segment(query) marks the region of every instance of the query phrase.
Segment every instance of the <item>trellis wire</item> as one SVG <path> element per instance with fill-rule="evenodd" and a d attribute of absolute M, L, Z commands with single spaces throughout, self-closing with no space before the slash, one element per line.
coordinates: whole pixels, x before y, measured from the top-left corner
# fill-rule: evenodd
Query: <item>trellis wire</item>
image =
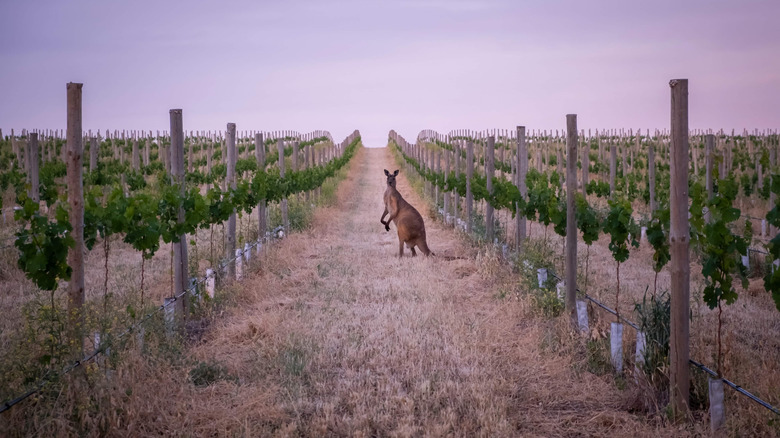
<path fill-rule="evenodd" d="M 132 333 L 159 312 L 176 302 L 185 295 L 197 289 L 197 287 L 205 282 L 207 278 L 204 276 L 177 295 L 171 300 L 157 307 L 152 311 L 146 315 L 139 321 L 131 325 L 115 338 L 120 340 Z M 36 384 L 34 388 L 15 398 L 4 402 L 0 408 L 0 413 L 5 412 L 15 405 L 40 391 L 44 387 L 51 382 L 51 377 L 48 371 L 47 375 Z M 90 361 L 110 348 L 109 342 L 106 342 L 90 354 L 66 366 L 58 376 L 63 376 L 84 364 Z M 234 261 L 240 256 L 233 256 L 232 258 L 225 261 L 218 268 L 218 272 Z M 271 236 L 273 237 L 283 230 L 283 226 L 279 226 L 272 231 Z M 249 249 L 254 249 L 261 243 L 261 239 L 249 246 Z M 267 237 L 263 239 L 267 244 Z"/>
<path fill-rule="evenodd" d="M 719 377 L 728 386 L 769 410 L 775 414 L 780 416 L 780 411 L 767 402 L 754 395 L 740 386 L 723 377 Z M 617 316 L 627 324 L 636 330 L 640 331 L 639 327 L 634 323 L 617 314 L 618 313 L 596 299 L 587 294 L 583 294 L 585 298 L 589 300 L 603 309 L 612 314 Z M 696 361 L 693 359 L 689 359 L 689 363 L 714 377 L 718 378 L 718 374 L 701 363 Z M 559 280 L 562 280 L 558 276 L 548 270 L 549 275 Z M 576 292 L 581 292 L 578 288 Z"/>

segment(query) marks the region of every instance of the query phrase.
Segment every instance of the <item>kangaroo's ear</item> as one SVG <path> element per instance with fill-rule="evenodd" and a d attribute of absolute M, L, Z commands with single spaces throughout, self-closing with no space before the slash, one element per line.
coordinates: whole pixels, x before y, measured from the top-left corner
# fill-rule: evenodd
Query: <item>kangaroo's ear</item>
<path fill-rule="evenodd" d="M 398 175 L 399 171 L 397 168 L 396 170 L 395 170 L 393 175 L 396 176 Z"/>
<path fill-rule="evenodd" d="M 388 171 L 389 170 L 384 169 L 384 172 L 386 176 L 389 176 L 390 175 Z"/>

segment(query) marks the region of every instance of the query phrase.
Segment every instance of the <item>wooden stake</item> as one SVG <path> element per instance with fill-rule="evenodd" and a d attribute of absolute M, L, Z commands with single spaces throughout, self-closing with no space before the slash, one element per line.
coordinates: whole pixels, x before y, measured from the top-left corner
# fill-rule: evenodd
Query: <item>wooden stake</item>
<path fill-rule="evenodd" d="M 525 126 L 517 126 L 517 152 L 516 157 L 517 179 L 516 184 L 523 199 L 527 198 L 526 176 L 528 168 L 528 155 L 526 141 L 526 130 Z M 518 252 L 521 252 L 526 236 L 526 219 L 520 210 L 519 205 L 516 205 L 516 229 L 515 244 Z"/>
<path fill-rule="evenodd" d="M 227 162 L 226 185 L 228 189 L 236 189 L 236 174 L 235 176 L 237 158 L 236 153 L 236 127 L 235 123 L 228 123 L 227 126 L 225 139 L 227 148 Z M 234 210 L 229 217 L 228 222 L 226 253 L 226 257 L 229 261 L 234 258 L 236 247 L 236 212 Z M 235 261 L 231 261 L 228 265 L 228 277 L 231 281 L 236 279 L 236 265 Z"/>
<path fill-rule="evenodd" d="M 280 172 L 280 177 L 283 179 L 285 175 L 284 143 L 284 142 L 280 137 L 277 142 L 278 150 L 278 156 L 279 154 L 278 164 Z M 288 204 L 286 198 L 281 201 L 280 206 L 282 218 L 283 225 L 285 234 L 289 234 Z"/>
<path fill-rule="evenodd" d="M 610 146 L 610 195 L 611 199 L 614 199 L 616 172 L 616 161 L 617 151 L 616 146 L 613 142 Z"/>
<path fill-rule="evenodd" d="M 67 164 L 68 198 L 70 209 L 70 221 L 72 228 L 72 236 L 75 242 L 74 246 L 68 251 L 68 263 L 72 270 L 71 276 L 68 286 L 68 315 L 74 359 L 79 360 L 83 357 L 83 337 L 84 323 L 82 309 L 85 301 L 84 252 L 84 213 L 82 163 L 82 83 L 67 83 Z"/>
<path fill-rule="evenodd" d="M 184 148 L 183 115 L 181 109 L 173 109 L 169 111 L 171 135 L 170 155 L 169 160 L 171 168 L 171 183 L 180 185 L 180 195 L 184 195 L 186 191 L 184 173 Z M 186 235 L 178 235 L 179 242 L 173 242 L 174 288 L 174 297 L 189 289 L 189 270 Z M 178 316 L 178 328 L 182 330 L 188 317 L 189 305 L 189 294 L 184 294 L 175 305 L 175 312 Z M 185 209 L 180 208 L 178 214 L 178 223 L 183 223 L 185 219 Z"/>
<path fill-rule="evenodd" d="M 38 133 L 32 133 L 29 135 L 28 146 L 28 158 L 30 170 L 30 182 L 31 186 L 30 193 L 30 198 L 37 203 L 39 200 L 39 150 Z"/>
<path fill-rule="evenodd" d="M 590 140 L 585 138 L 583 129 L 583 149 L 581 162 L 582 172 L 582 188 L 581 186 L 583 196 L 587 196 L 587 185 L 589 182 L 589 162 Z"/>
<path fill-rule="evenodd" d="M 566 257 L 566 309 L 570 315 L 572 326 L 576 328 L 578 323 L 576 308 L 576 298 L 577 250 L 577 234 L 575 202 L 575 197 L 577 190 L 577 151 L 578 139 L 576 114 L 570 114 L 566 116 L 567 122 L 567 176 L 566 180 L 567 200 Z"/>
<path fill-rule="evenodd" d="M 492 182 L 494 174 L 494 159 L 495 137 L 491 135 L 487 139 L 485 166 L 486 178 L 486 187 L 489 195 L 493 195 L 493 184 Z M 485 212 L 486 238 L 489 243 L 493 243 L 494 235 L 494 207 L 489 202 L 485 202 L 486 206 Z"/>
<path fill-rule="evenodd" d="M 687 414 L 689 407 L 689 298 L 690 276 L 689 250 L 688 194 L 688 79 L 670 80 L 671 100 L 670 207 L 671 297 L 670 375 L 671 405 L 676 414 Z"/>
<path fill-rule="evenodd" d="M 712 199 L 714 193 L 713 188 L 713 182 L 712 175 L 713 161 L 714 135 L 708 134 L 705 138 L 705 151 L 706 171 L 705 182 L 708 200 Z M 706 217 L 708 223 L 712 217 L 708 210 Z"/>
<path fill-rule="evenodd" d="M 265 172 L 265 145 L 263 135 L 262 133 L 255 133 L 255 155 L 257 163 L 258 172 Z M 267 230 L 266 217 L 266 200 L 260 200 L 257 210 L 258 214 L 258 235 L 259 239 L 263 239 Z"/>
<path fill-rule="evenodd" d="M 474 144 L 470 139 L 467 143 L 467 158 L 466 199 L 466 214 L 467 218 L 466 231 L 469 235 L 472 229 L 473 197 L 471 186 L 471 180 L 473 176 L 474 168 Z"/>
<path fill-rule="evenodd" d="M 132 149 L 132 165 L 134 170 L 139 170 L 140 166 L 140 160 L 139 145 L 138 140 L 137 138 L 133 140 Z"/>
<path fill-rule="evenodd" d="M 655 176 L 655 154 L 654 150 L 655 146 L 651 141 L 648 146 L 648 170 L 649 200 L 651 215 L 657 208 L 655 194 L 656 181 Z"/>

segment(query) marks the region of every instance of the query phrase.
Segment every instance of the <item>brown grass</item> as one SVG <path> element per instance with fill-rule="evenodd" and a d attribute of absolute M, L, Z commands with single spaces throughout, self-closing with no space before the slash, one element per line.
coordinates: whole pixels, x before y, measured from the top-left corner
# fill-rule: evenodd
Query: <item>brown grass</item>
<path fill-rule="evenodd" d="M 134 353 L 122 360 L 111 380 L 93 376 L 89 402 L 97 405 L 76 422 L 68 408 L 80 404 L 63 396 L 46 416 L 34 402 L 19 406 L 0 422 L 0 435 L 64 435 L 68 434 L 134 436 L 680 436 L 707 435 L 708 426 L 702 418 L 686 426 L 668 425 L 660 414 L 635 409 L 641 394 L 629 381 L 623 390 L 611 374 L 597 375 L 588 371 L 584 340 L 570 333 L 565 318 L 550 320 L 537 316 L 517 279 L 490 249 L 477 248 L 424 213 L 430 247 L 439 257 L 396 258 L 397 242 L 394 226 L 386 233 L 380 223 L 385 169 L 396 168 L 387 149 L 360 149 L 347 180 L 341 184 L 337 205 L 317 211 L 312 228 L 293 235 L 271 250 L 263 266 L 231 291 L 235 304 L 216 313 L 202 339 L 179 358 L 168 359 Z M 221 363 L 231 378 L 198 388 L 187 377 L 198 362 Z M 410 203 L 424 212 L 424 202 L 411 190 L 402 170 L 397 187 Z M 594 267 L 593 284 L 608 284 L 612 271 L 608 265 Z M 644 272 L 640 257 L 633 257 L 620 273 Z M 590 265 L 604 258 L 594 247 Z"/>

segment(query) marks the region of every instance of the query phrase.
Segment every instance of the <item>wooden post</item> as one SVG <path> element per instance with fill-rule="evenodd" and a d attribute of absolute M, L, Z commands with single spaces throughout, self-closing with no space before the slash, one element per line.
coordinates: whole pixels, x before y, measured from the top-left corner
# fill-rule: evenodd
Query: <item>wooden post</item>
<path fill-rule="evenodd" d="M 255 155 L 257 163 L 258 172 L 265 172 L 265 145 L 263 135 L 262 133 L 255 133 Z M 259 202 L 257 210 L 258 214 L 258 239 L 264 239 L 267 227 L 266 220 L 266 202 L 264 199 Z"/>
<path fill-rule="evenodd" d="M 125 151 L 127 144 L 128 139 L 123 135 L 122 142 L 119 147 L 119 158 L 120 164 L 124 164 L 125 160 Z"/>
<path fill-rule="evenodd" d="M 182 196 L 186 192 L 184 173 L 183 115 L 181 109 L 172 109 L 169 111 L 170 119 L 171 141 L 170 149 L 171 153 L 169 159 L 171 167 L 171 183 L 180 185 L 180 192 Z M 189 270 L 186 235 L 178 235 L 179 242 L 173 242 L 174 272 L 174 297 L 189 289 Z M 187 320 L 189 308 L 189 294 L 184 294 L 175 305 L 175 312 L 179 314 L 178 319 L 180 328 L 183 328 L 183 324 Z M 183 223 L 185 219 L 185 210 L 181 207 L 178 213 L 178 223 Z"/>
<path fill-rule="evenodd" d="M 236 127 L 235 123 L 228 123 L 226 131 L 225 138 L 227 149 L 227 160 L 226 187 L 229 189 L 236 189 L 236 178 L 235 171 L 237 159 L 236 152 Z M 236 248 L 236 212 L 234 210 L 229 217 L 228 222 L 227 237 L 226 254 L 227 260 L 233 260 Z M 231 281 L 236 279 L 236 266 L 235 259 L 228 264 L 228 277 Z"/>
<path fill-rule="evenodd" d="M 207 175 L 210 175 L 212 171 L 212 161 L 213 151 L 214 141 L 213 139 L 208 142 L 207 163 Z M 207 190 L 211 188 L 211 183 L 207 183 Z"/>
<path fill-rule="evenodd" d="M 770 188 L 772 185 L 773 177 L 776 171 L 777 167 L 777 160 L 778 156 L 777 151 L 775 145 L 770 145 L 770 165 L 769 169 L 770 181 Z M 771 210 L 776 204 L 776 196 L 774 192 L 770 189 L 769 204 L 768 208 Z M 768 230 L 769 238 L 774 238 L 777 234 L 777 228 L 770 224 Z"/>
<path fill-rule="evenodd" d="M 441 172 L 441 150 L 437 149 L 435 152 L 434 166 L 434 170 L 437 174 Z M 434 201 L 436 211 L 438 211 L 439 205 L 439 185 L 435 186 Z"/>
<path fill-rule="evenodd" d="M 446 225 L 450 225 L 450 214 L 451 192 L 444 192 L 443 195 L 444 220 Z M 445 149 L 443 152 L 445 161 L 444 166 L 444 175 L 445 181 L 449 178 L 450 172 L 450 159 L 451 151 Z M 447 137 L 447 142 L 452 146 L 452 141 Z"/>
<path fill-rule="evenodd" d="M 491 135 L 487 138 L 487 142 L 485 154 L 485 162 L 486 186 L 488 194 L 493 195 L 493 184 L 492 182 L 494 174 L 494 157 L 495 137 Z M 487 200 L 485 203 L 485 212 L 486 238 L 489 243 L 493 243 L 495 231 L 494 230 L 494 208 Z"/>
<path fill-rule="evenodd" d="M 194 139 L 191 138 L 189 143 L 188 150 L 188 154 L 187 156 L 188 160 L 188 164 L 187 168 L 190 173 L 193 171 L 194 163 Z"/>
<path fill-rule="evenodd" d="M 294 173 L 298 171 L 298 161 L 299 149 L 299 145 L 298 141 L 293 141 L 293 147 L 291 163 L 291 169 Z"/>
<path fill-rule="evenodd" d="M 538 146 L 536 156 L 536 163 L 537 171 L 541 173 L 545 170 L 543 170 L 542 153 L 542 149 L 541 145 L 536 145 Z"/>
<path fill-rule="evenodd" d="M 621 148 L 622 158 L 622 178 L 625 180 L 627 176 L 628 172 L 627 148 L 627 144 L 624 143 Z"/>
<path fill-rule="evenodd" d="M 615 143 L 611 143 L 610 146 L 610 198 L 614 199 L 615 184 L 616 174 L 616 158 L 617 152 Z"/>
<path fill-rule="evenodd" d="M 285 176 L 284 144 L 284 142 L 280 137 L 277 144 L 278 148 L 278 156 L 279 154 L 278 164 L 280 172 L 280 177 L 283 179 Z M 282 220 L 283 225 L 285 234 L 289 234 L 290 230 L 289 230 L 288 207 L 287 199 L 286 198 L 281 201 L 280 205 Z"/>
<path fill-rule="evenodd" d="M 557 164 L 556 169 L 559 178 L 559 182 L 562 188 L 566 177 L 567 180 L 568 176 L 569 175 L 565 175 L 563 171 L 563 163 L 564 159 L 563 151 L 563 147 L 559 147 L 557 150 Z M 576 179 L 576 174 L 575 177 Z"/>
<path fill-rule="evenodd" d="M 140 166 L 140 162 L 139 143 L 137 138 L 136 137 L 133 141 L 132 148 L 132 165 L 134 170 L 139 170 Z"/>
<path fill-rule="evenodd" d="M 705 155 L 706 173 L 705 182 L 708 200 L 711 200 L 714 194 L 713 187 L 712 171 L 713 163 L 714 135 L 708 134 L 705 138 Z M 710 222 L 711 217 L 709 210 L 706 215 L 707 222 Z"/>
<path fill-rule="evenodd" d="M 302 169 L 305 170 L 309 169 L 311 166 L 309 158 L 310 154 L 311 145 L 305 145 L 302 151 L 303 157 Z M 304 199 L 306 204 L 309 205 L 310 195 L 310 191 L 306 191 L 304 194 Z"/>
<path fill-rule="evenodd" d="M 70 209 L 70 221 L 72 228 L 72 236 L 75 242 L 74 246 L 68 251 L 68 264 L 72 270 L 71 276 L 68 286 L 68 315 L 74 359 L 79 360 L 83 357 L 83 337 L 84 323 L 82 311 L 85 300 L 84 241 L 83 235 L 84 225 L 84 212 L 82 166 L 82 83 L 67 83 L 67 178 L 68 198 Z"/>
<path fill-rule="evenodd" d="M 590 139 L 584 136 L 584 129 L 583 132 L 583 147 L 581 163 L 582 171 L 582 187 L 581 187 L 583 196 L 587 197 L 587 185 L 589 182 L 589 161 L 590 143 Z"/>
<path fill-rule="evenodd" d="M 460 178 L 461 158 L 461 140 L 456 140 L 458 141 L 453 142 L 454 160 L 454 174 L 456 178 Z M 460 205 L 460 197 L 459 193 L 455 190 L 453 190 L 453 225 L 457 227 L 457 222 L 461 215 L 462 209 Z"/>
<path fill-rule="evenodd" d="M 516 159 L 517 177 L 516 184 L 523 199 L 527 198 L 526 176 L 528 168 L 528 156 L 526 142 L 526 131 L 525 126 L 517 126 L 517 153 Z M 515 242 L 518 253 L 521 251 L 526 237 L 526 219 L 520 210 L 519 205 L 516 205 L 516 229 Z"/>
<path fill-rule="evenodd" d="M 99 153 L 99 140 L 95 137 L 90 138 L 90 171 L 92 172 L 97 170 Z"/>
<path fill-rule="evenodd" d="M 671 99 L 670 208 L 671 296 L 670 376 L 671 404 L 676 414 L 687 414 L 689 407 L 689 298 L 690 276 L 689 253 L 688 190 L 688 79 L 670 80 Z"/>
<path fill-rule="evenodd" d="M 33 201 L 38 202 L 40 198 L 39 197 L 39 150 L 38 133 L 30 133 L 28 141 L 28 158 L 30 170 L 30 182 L 31 186 L 30 193 L 30 197 Z"/>
<path fill-rule="evenodd" d="M 602 163 L 603 166 L 604 158 L 604 152 L 603 143 L 602 136 L 603 138 L 603 133 L 600 135 L 597 130 L 596 132 L 598 144 L 599 163 Z"/>
<path fill-rule="evenodd" d="M 466 197 L 466 214 L 467 218 L 466 231 L 470 235 L 472 228 L 472 222 L 473 196 L 471 186 L 471 180 L 473 176 L 474 166 L 474 146 L 472 140 L 467 140 L 467 164 Z"/>
<path fill-rule="evenodd" d="M 654 143 L 649 143 L 648 148 L 648 174 L 649 196 L 649 202 L 651 214 L 657 209 L 655 194 L 656 183 L 655 174 L 655 154 L 654 150 L 655 146 Z"/>
<path fill-rule="evenodd" d="M 577 232 L 575 198 L 577 190 L 577 166 L 576 168 L 578 138 L 576 114 L 570 114 L 566 116 L 567 122 L 567 176 L 566 180 L 567 200 L 566 255 L 566 303 L 566 309 L 570 315 L 572 326 L 576 328 L 578 323 L 576 304 L 577 247 Z"/>

